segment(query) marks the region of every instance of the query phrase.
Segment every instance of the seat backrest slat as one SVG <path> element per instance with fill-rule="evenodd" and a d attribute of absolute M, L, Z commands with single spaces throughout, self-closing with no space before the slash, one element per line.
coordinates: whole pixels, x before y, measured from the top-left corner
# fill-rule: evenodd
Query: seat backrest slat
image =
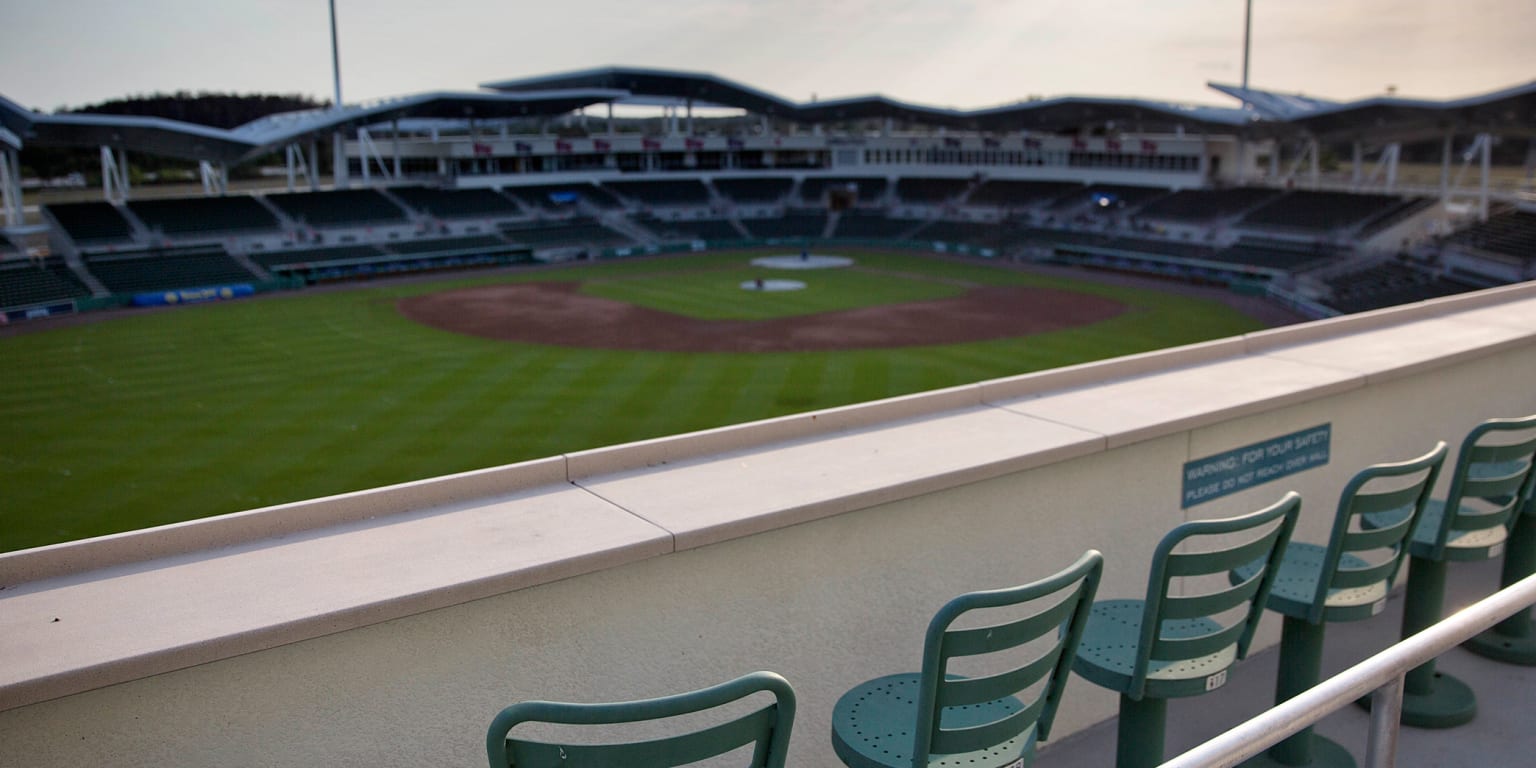
<path fill-rule="evenodd" d="M 948 681 L 940 689 L 937 702 L 940 707 L 966 706 L 990 702 L 1013 695 L 1044 679 L 1054 668 L 1061 655 L 1061 644 L 1055 643 L 1048 651 L 1021 667 L 991 676 Z"/>
<path fill-rule="evenodd" d="M 1137 700 L 1145 693 L 1147 676 L 1152 660 L 1169 661 L 1209 654 L 1235 644 L 1235 659 L 1245 656 L 1283 552 L 1300 510 L 1300 497 L 1292 491 L 1268 507 L 1233 518 L 1187 522 L 1173 529 L 1160 542 L 1153 557 L 1136 649 L 1137 653 L 1127 696 Z M 1172 594 L 1173 578 L 1223 572 L 1256 561 L 1262 564 L 1250 579 L 1196 596 L 1182 597 Z M 1193 541 L 1207 551 L 1175 554 L 1174 550 Z M 1245 605 L 1238 619 L 1219 616 Z M 1226 544 L 1233 537 L 1245 537 L 1241 542 Z"/>
<path fill-rule="evenodd" d="M 976 751 L 1004 742 L 1017 736 L 1036 723 L 1047 703 L 1043 696 L 1019 710 L 997 720 L 977 726 L 942 730 L 936 735 L 929 750 L 929 754 L 952 754 Z"/>
<path fill-rule="evenodd" d="M 795 712 L 794 691 L 782 677 L 769 672 L 757 672 L 708 688 L 660 698 L 623 702 L 590 704 L 536 701 L 521 702 L 505 708 L 495 717 L 487 731 L 487 757 L 492 768 L 566 768 L 572 765 L 624 768 L 670 768 L 715 757 L 753 744 L 751 768 L 783 768 Z M 512 731 L 527 722 L 567 726 L 601 726 L 654 721 L 712 710 L 758 693 L 771 693 L 774 701 L 721 723 L 662 738 L 594 744 L 561 743 L 520 737 Z"/>
<path fill-rule="evenodd" d="M 1035 725 L 1039 740 L 1047 738 L 1102 571 L 1103 556 L 1090 549 L 1071 566 L 1046 579 L 1018 587 L 960 595 L 941 608 L 930 623 L 924 646 L 924 660 L 920 678 L 912 754 L 925 764 L 928 755 L 953 753 L 955 744 L 980 743 L 986 746 L 1002 742 Z M 1032 700 L 1023 701 L 1021 710 L 990 723 L 963 729 L 944 728 L 941 713 L 944 706 L 969 706 L 1020 696 L 1036 685 Z M 1033 654 L 1031 660 L 1006 672 L 975 679 L 950 679 L 949 659 L 1010 651 Z M 950 629 L 963 616 L 990 609 L 1016 610 L 1021 606 L 1034 612 L 1022 619 L 976 628 Z"/>
<path fill-rule="evenodd" d="M 1447 445 L 1439 440 L 1428 452 L 1416 458 L 1400 462 L 1376 464 L 1361 471 L 1351 478 L 1341 493 L 1331 535 L 1318 576 L 1317 586 L 1306 619 L 1313 624 L 1322 622 L 1329 594 L 1335 590 L 1364 587 L 1380 582 L 1390 588 L 1407 553 L 1407 542 L 1427 505 L 1447 455 Z M 1341 567 L 1346 555 L 1352 556 L 1348 562 L 1377 560 L 1375 565 Z M 1386 549 L 1391 555 L 1372 554 L 1367 557 L 1353 557 L 1354 553 L 1371 553 Z M 1385 484 L 1396 485 L 1386 490 L 1378 490 Z"/>

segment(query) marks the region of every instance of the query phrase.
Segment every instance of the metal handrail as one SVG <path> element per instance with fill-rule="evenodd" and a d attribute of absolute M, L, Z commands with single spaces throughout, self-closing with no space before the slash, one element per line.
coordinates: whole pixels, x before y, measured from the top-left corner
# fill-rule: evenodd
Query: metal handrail
<path fill-rule="evenodd" d="M 1162 768 L 1228 768 L 1258 754 L 1365 695 L 1371 694 L 1371 719 L 1366 758 L 1362 768 L 1383 768 L 1394 765 L 1405 673 L 1434 658 L 1536 602 L 1536 575 L 1532 575 L 1458 612 L 1427 629 L 1355 665 L 1299 695 L 1163 764 Z"/>

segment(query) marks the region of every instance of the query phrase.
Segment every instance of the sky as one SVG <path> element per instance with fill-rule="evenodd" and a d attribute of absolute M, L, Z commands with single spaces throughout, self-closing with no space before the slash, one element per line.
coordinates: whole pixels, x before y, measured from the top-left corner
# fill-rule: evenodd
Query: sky
<path fill-rule="evenodd" d="M 1211 104 L 1233 104 L 1204 84 L 1241 81 L 1243 0 L 572 0 L 533 3 L 505 0 L 337 0 L 343 96 L 347 102 L 433 90 L 475 90 L 479 83 L 611 65 L 706 71 L 798 101 L 879 94 L 919 104 L 969 109 L 1011 103 L 1034 96 L 1129 96 Z M 0 0 L 0 95 L 46 112 L 133 94 L 176 91 L 298 93 L 328 99 L 333 91 L 327 0 Z M 1254 0 L 1251 82 L 1256 87 L 1342 100 L 1378 95 L 1395 86 L 1399 95 L 1432 98 L 1472 95 L 1536 80 L 1536 1 L 1524 0 Z"/>

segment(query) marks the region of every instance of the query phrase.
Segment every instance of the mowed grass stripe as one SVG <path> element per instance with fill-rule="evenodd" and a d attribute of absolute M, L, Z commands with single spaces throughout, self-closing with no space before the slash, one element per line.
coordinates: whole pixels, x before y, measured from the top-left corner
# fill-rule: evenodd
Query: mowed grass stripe
<path fill-rule="evenodd" d="M 720 280 L 760 272 L 746 263 L 761 252 L 706 254 L 449 278 L 441 282 L 362 286 L 150 313 L 0 340 L 8 371 L 0 411 L 0 551 L 574 451 L 654 436 L 879 398 L 1239 333 L 1259 326 L 1225 307 L 1166 294 L 1034 275 L 912 254 L 851 251 L 859 268 L 806 273 L 812 289 L 794 294 L 750 294 Z M 760 298 L 771 312 L 792 314 L 953 293 L 966 284 L 1028 284 L 1106 295 L 1131 305 L 1132 313 L 1092 326 L 1017 339 L 948 346 L 828 353 L 666 355 L 522 345 L 456 335 L 408 322 L 394 308 L 400 296 L 474 285 L 591 278 L 618 284 L 629 278 L 664 302 L 668 284 L 697 312 L 723 312 Z"/>

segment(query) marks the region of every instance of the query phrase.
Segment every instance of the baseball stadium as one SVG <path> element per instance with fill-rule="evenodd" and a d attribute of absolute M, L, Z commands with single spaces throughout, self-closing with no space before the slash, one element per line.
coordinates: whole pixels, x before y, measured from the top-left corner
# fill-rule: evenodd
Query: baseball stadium
<path fill-rule="evenodd" d="M 0 763 L 45 766 L 110 755 L 134 765 L 206 763 L 234 749 L 244 763 L 478 764 L 486 720 L 514 701 L 647 701 L 767 669 L 776 703 L 754 715 L 759 765 L 906 765 L 929 753 L 996 766 L 1043 765 L 1149 765 L 1226 737 L 1333 683 L 1378 702 L 1373 712 L 1315 702 L 1271 741 L 1242 753 L 1286 765 L 1394 765 L 1500 762 L 1527 740 L 1494 705 L 1470 715 L 1472 692 L 1493 703 L 1529 693 L 1529 576 L 1536 563 L 1536 513 L 1527 511 L 1536 447 L 1536 288 L 1536 82 L 1445 101 L 1386 96 L 1341 102 L 1213 82 L 1215 107 L 1136 98 L 1060 97 L 969 111 L 876 96 L 799 102 L 708 72 L 611 66 L 273 115 L 227 130 L 160 117 L 34 112 L 0 95 L 0 347 L 8 364 L 0 407 L 0 658 Z M 1059 642 L 1027 684 L 996 673 L 973 695 L 931 674 L 922 628 L 945 601 L 1043 580 L 1089 549 L 1048 623 Z M 848 702 L 859 681 L 918 667 L 944 703 L 988 711 L 925 721 Z M 100 188 L 57 195 L 23 188 L 21 152 L 29 147 L 84 149 L 100 157 Z M 1242 572 L 1237 629 L 1204 618 L 1192 584 L 1154 598 L 1157 577 Z M 1340 574 L 1368 571 L 1353 549 L 1390 550 L 1371 576 L 1286 587 L 1297 541 L 1320 541 Z M 1135 630 L 1104 641 L 1101 602 L 1146 596 L 1149 654 L 1120 670 L 1109 647 L 1136 647 Z M 1230 553 L 1174 554 L 1163 534 L 1239 536 L 1210 521 L 1254 520 L 1269 527 Z M 1499 621 L 1498 651 L 1414 651 L 1408 625 L 1473 635 Z M 1406 700 L 1388 705 L 1389 682 L 1342 671 L 1378 653 L 1410 658 Z M 197 188 L 136 184 L 129 164 L 143 156 L 195 164 Z M 494 765 L 536 764 L 554 748 L 513 738 L 499 716 L 488 745 Z M 1349 525 L 1349 498 L 1390 465 L 1374 515 L 1404 508 L 1407 521 Z M 1484 597 L 1513 605 L 1472 630 L 1443 617 Z M 950 629 L 956 657 L 981 653 L 992 633 Z M 1518 172 L 1490 160 L 1514 144 L 1531 146 Z M 646 765 L 590 747 L 570 747 L 596 764 Z M 656 741 L 651 755 L 726 747 Z M 1158 661 L 1181 644 L 1200 646 L 1193 661 Z M 1043 703 L 1020 710 L 1014 693 L 1032 685 Z M 231 181 L 231 169 L 255 166 L 261 183 Z M 1464 495 L 1495 511 L 1450 513 Z"/>

